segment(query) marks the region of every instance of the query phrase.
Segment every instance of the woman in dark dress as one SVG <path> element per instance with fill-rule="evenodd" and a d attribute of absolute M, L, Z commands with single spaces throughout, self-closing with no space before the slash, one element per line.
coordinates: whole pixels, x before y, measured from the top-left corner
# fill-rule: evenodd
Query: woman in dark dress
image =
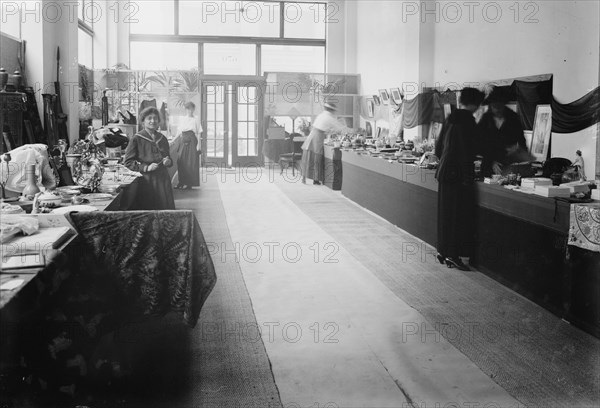
<path fill-rule="evenodd" d="M 200 141 L 200 134 L 203 130 L 194 116 L 195 106 L 194 102 L 188 102 L 184 105 L 187 111 L 187 116 L 181 122 L 179 128 L 179 133 L 174 140 L 180 138 L 179 142 L 177 163 L 178 179 L 177 189 L 190 189 L 194 186 L 200 186 L 199 171 L 199 154 L 201 150 Z"/>
<path fill-rule="evenodd" d="M 477 126 L 478 153 L 483 156 L 481 167 L 482 175 L 489 178 L 492 174 L 504 174 L 509 165 L 514 162 L 527 161 L 532 159 L 529 154 L 520 119 L 517 113 L 506 106 L 510 98 L 499 88 L 494 88 L 484 101 L 484 105 L 489 104 L 489 109 L 482 117 Z"/>
<path fill-rule="evenodd" d="M 446 263 L 448 267 L 456 267 L 462 270 L 469 270 L 460 257 L 469 257 L 469 244 L 473 242 L 474 231 L 473 218 L 475 201 L 474 188 L 474 172 L 476 124 L 473 114 L 479 107 L 484 97 L 482 92 L 473 88 L 463 88 L 459 100 L 460 106 L 446 119 L 436 144 L 435 154 L 439 159 L 439 166 L 436 173 L 436 178 L 438 182 L 438 235 L 437 239 L 438 259 L 441 263 Z"/>
<path fill-rule="evenodd" d="M 126 149 L 124 165 L 131 170 L 139 172 L 143 175 L 139 180 L 136 201 L 136 206 L 132 209 L 143 210 L 164 210 L 175 209 L 172 188 L 167 168 L 173 165 L 170 157 L 169 144 L 165 136 L 158 131 L 160 120 L 159 111 L 153 107 L 148 107 L 140 113 L 140 119 L 145 129 L 134 135 Z"/>

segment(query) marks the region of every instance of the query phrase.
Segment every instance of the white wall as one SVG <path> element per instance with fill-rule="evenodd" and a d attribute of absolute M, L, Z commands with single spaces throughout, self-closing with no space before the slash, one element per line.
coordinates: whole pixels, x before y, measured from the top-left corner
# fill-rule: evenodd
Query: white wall
<path fill-rule="evenodd" d="M 71 140 L 77 140 L 79 131 L 78 102 L 77 15 L 68 8 L 57 9 L 60 3 L 45 3 L 41 1 L 22 2 L 21 32 L 22 38 L 26 43 L 26 73 L 28 85 L 33 87 L 36 92 L 36 99 L 41 119 L 43 123 L 43 103 L 41 97 L 42 93 L 55 93 L 54 83 L 57 78 L 56 50 L 59 46 L 61 55 L 59 77 L 63 112 L 68 115 L 68 133 Z"/>
<path fill-rule="evenodd" d="M 501 16 L 496 19 L 495 8 L 489 6 L 484 13 L 483 6 L 474 9 L 472 23 L 464 8 L 462 18 L 457 22 L 450 22 L 457 19 L 450 8 L 441 7 L 440 20 L 435 26 L 435 36 L 433 46 L 435 50 L 434 69 L 434 81 L 441 83 L 474 81 L 483 82 L 500 79 L 547 73 L 554 74 L 554 96 L 560 103 L 570 102 L 582 96 L 599 85 L 600 15 L 600 1 L 564 1 L 512 2 L 489 2 L 500 6 Z"/>
<path fill-rule="evenodd" d="M 364 1 L 346 0 L 346 15 L 356 14 L 356 22 L 347 20 L 353 25 L 346 30 L 354 30 L 356 37 L 356 44 L 353 50 L 351 46 L 346 55 L 346 67 L 357 67 L 354 72 L 347 73 L 361 73 L 361 94 L 376 94 L 378 89 L 382 88 L 401 87 L 403 82 L 419 83 L 419 21 L 415 20 L 402 22 L 403 8 L 407 2 L 394 0 L 374 0 Z"/>

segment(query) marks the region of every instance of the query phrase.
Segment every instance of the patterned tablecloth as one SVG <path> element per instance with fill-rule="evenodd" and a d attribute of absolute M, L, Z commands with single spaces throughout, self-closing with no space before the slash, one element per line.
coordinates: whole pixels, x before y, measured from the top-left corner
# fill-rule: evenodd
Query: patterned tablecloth
<path fill-rule="evenodd" d="M 107 292 L 105 296 L 112 296 L 113 303 L 123 305 L 128 312 L 149 315 L 163 314 L 169 311 L 181 312 L 184 322 L 191 327 L 195 326 L 202 306 L 216 282 L 216 274 L 202 232 L 192 211 L 126 211 L 91 213 L 70 213 L 69 219 L 82 239 L 87 259 L 87 267 L 80 270 L 90 281 L 95 274 L 101 274 L 104 282 L 110 281 L 117 290 Z M 99 267 L 96 271 L 91 265 Z"/>
<path fill-rule="evenodd" d="M 111 389 L 111 384 L 126 385 L 133 366 L 126 351 L 130 341 L 121 339 L 123 329 L 136 330 L 148 319 L 156 319 L 168 314 L 178 317 L 179 325 L 195 326 L 203 305 L 216 283 L 216 273 L 203 234 L 192 211 L 172 211 L 73 212 L 67 216 L 80 236 L 47 266 L 24 277 L 23 288 L 0 308 L 0 388 L 9 399 L 0 398 L 0 406 L 19 406 L 9 397 L 23 389 L 27 396 L 39 393 L 44 402 L 41 406 L 76 406 L 75 401 L 85 396 L 89 386 L 93 384 L 96 390 Z M 16 276 L 2 276 L 2 283 Z M 49 401 L 63 401 L 58 405 L 48 405 Z M 134 350 L 138 343 L 131 343 Z M 67 404 L 62 398 L 70 398 Z"/>
<path fill-rule="evenodd" d="M 592 251 L 600 252 L 600 204 L 596 203 L 588 204 L 571 204 L 570 218 L 569 239 L 568 244 Z"/>

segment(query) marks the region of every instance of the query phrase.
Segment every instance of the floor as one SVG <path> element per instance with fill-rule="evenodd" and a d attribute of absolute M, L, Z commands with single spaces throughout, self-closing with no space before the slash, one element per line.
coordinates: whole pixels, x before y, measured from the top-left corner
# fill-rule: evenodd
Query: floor
<path fill-rule="evenodd" d="M 226 266 L 237 265 L 249 296 L 252 318 L 239 322 L 253 330 L 242 332 L 248 342 L 254 344 L 260 339 L 269 362 L 282 407 L 445 407 L 598 406 L 600 399 L 599 375 L 600 341 L 576 329 L 476 271 L 462 272 L 436 264 L 434 249 L 325 187 L 301 184 L 299 178 L 267 169 L 242 169 L 202 175 L 202 187 L 191 192 L 177 192 L 176 197 L 178 208 L 189 208 L 197 211 L 218 272 Z M 193 203 L 205 202 L 209 190 L 213 201 L 220 198 L 228 234 L 214 234 L 202 224 L 202 209 Z M 422 256 L 411 260 L 401 248 L 408 242 L 421 248 Z M 508 331 L 527 321 L 526 331 Z M 236 404 L 234 392 L 228 397 L 232 406 Z M 211 311 L 202 311 L 201 320 L 206 319 Z M 222 296 L 217 289 L 211 296 Z"/>

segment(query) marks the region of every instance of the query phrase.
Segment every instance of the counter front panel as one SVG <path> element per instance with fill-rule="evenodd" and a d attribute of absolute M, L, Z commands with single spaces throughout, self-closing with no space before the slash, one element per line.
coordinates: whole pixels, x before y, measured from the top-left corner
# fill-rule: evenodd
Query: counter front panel
<path fill-rule="evenodd" d="M 600 253 L 582 250 L 567 246 L 570 214 L 570 203 L 566 201 L 513 191 L 497 185 L 488 185 L 480 182 L 475 184 L 477 205 L 474 216 L 477 227 L 471 262 L 479 270 L 558 315 L 595 335 L 600 337 Z M 342 151 L 343 176 L 342 193 L 360 205 L 435 247 L 437 238 L 437 182 L 434 177 L 436 171 L 371 157 L 351 151 Z"/>

